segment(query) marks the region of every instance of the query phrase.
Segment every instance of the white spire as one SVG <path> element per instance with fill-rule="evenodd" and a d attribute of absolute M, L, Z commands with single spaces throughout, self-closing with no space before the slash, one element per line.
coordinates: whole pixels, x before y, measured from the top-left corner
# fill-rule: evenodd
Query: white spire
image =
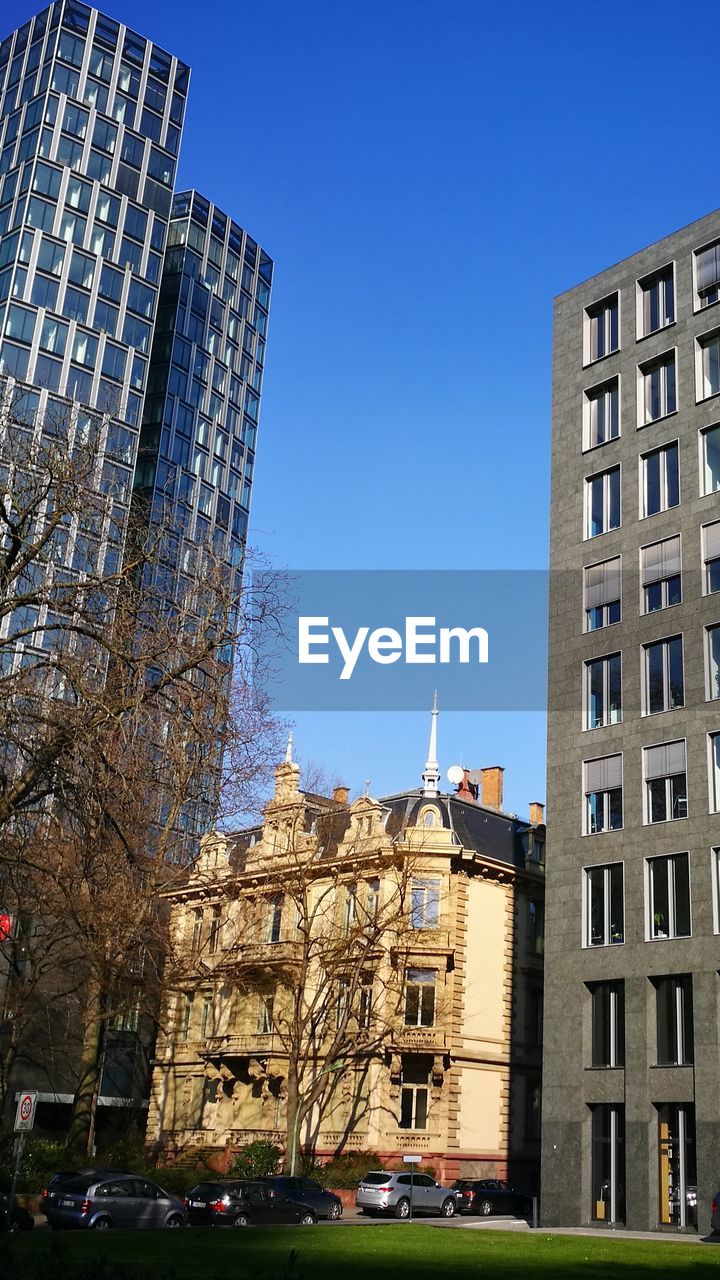
<path fill-rule="evenodd" d="M 285 757 L 285 764 L 292 764 L 293 762 L 292 750 L 293 746 L 293 737 L 292 732 L 290 732 L 288 738 Z"/>
<path fill-rule="evenodd" d="M 428 754 L 423 775 L 423 794 L 429 797 L 437 795 L 439 790 L 440 774 L 437 758 L 437 727 L 438 705 L 437 691 L 435 691 L 431 716 L 431 727 Z"/>

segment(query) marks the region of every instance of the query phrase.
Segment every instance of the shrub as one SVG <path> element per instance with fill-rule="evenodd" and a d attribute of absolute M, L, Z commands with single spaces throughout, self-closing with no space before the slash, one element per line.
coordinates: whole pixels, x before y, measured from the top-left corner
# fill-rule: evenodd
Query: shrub
<path fill-rule="evenodd" d="M 41 1138 L 30 1138 L 25 1145 L 18 1173 L 17 1188 L 19 1192 L 38 1192 L 50 1176 L 59 1169 L 68 1165 L 69 1157 L 64 1143 Z M 6 1192 L 10 1188 L 14 1166 L 14 1148 L 16 1135 L 7 1130 L 0 1133 L 0 1185 Z"/>
<path fill-rule="evenodd" d="M 238 1152 L 229 1173 L 231 1177 L 253 1179 L 276 1174 L 282 1157 L 282 1151 L 277 1145 L 265 1140 L 256 1140 L 247 1145 Z"/>

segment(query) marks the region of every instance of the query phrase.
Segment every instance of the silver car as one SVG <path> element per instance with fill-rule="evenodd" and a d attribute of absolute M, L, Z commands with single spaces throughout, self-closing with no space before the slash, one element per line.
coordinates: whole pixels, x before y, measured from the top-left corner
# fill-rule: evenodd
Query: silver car
<path fill-rule="evenodd" d="M 106 1174 L 78 1176 L 62 1185 L 54 1201 L 45 1210 L 49 1225 L 56 1230 L 66 1228 L 88 1228 L 95 1229 L 122 1228 L 183 1227 L 187 1220 L 187 1212 L 184 1204 L 157 1185 L 137 1174 Z"/>
<path fill-rule="evenodd" d="M 410 1217 L 411 1197 L 413 1214 L 436 1214 L 448 1218 L 454 1216 L 456 1209 L 456 1196 L 451 1188 L 438 1185 L 431 1176 L 421 1173 L 373 1171 L 366 1174 L 359 1185 L 356 1197 L 356 1206 L 369 1216 L 388 1212 L 401 1220 Z"/>

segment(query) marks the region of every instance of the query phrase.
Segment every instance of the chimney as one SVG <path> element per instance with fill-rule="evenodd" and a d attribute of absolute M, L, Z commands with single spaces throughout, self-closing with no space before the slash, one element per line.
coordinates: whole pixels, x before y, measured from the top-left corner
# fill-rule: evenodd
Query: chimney
<path fill-rule="evenodd" d="M 500 766 L 492 766 L 481 769 L 481 801 L 483 805 L 497 809 L 502 809 L 503 799 L 503 777 L 504 769 Z"/>
<path fill-rule="evenodd" d="M 333 801 L 337 804 L 343 806 L 347 806 L 349 795 L 349 788 L 345 786 L 341 785 L 339 786 L 335 786 L 333 790 Z"/>
<path fill-rule="evenodd" d="M 456 794 L 458 798 L 475 803 L 477 797 L 477 788 L 473 786 L 470 780 L 470 772 L 467 768 L 463 768 L 463 778 L 457 787 Z"/>
<path fill-rule="evenodd" d="M 534 825 L 540 825 L 544 823 L 544 804 L 539 802 L 531 802 L 529 808 L 530 822 Z"/>

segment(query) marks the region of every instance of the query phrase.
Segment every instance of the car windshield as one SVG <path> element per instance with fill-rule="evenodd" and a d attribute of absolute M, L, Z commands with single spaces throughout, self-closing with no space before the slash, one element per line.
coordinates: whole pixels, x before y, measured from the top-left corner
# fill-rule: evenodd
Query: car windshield
<path fill-rule="evenodd" d="M 370 1172 L 365 1175 L 362 1180 L 365 1185 L 382 1185 L 389 1178 L 393 1176 L 384 1172 Z"/>
<path fill-rule="evenodd" d="M 218 1198 L 229 1189 L 228 1184 L 220 1184 L 207 1182 L 203 1182 L 195 1186 L 189 1193 L 189 1198 L 206 1198 L 213 1199 Z"/>

